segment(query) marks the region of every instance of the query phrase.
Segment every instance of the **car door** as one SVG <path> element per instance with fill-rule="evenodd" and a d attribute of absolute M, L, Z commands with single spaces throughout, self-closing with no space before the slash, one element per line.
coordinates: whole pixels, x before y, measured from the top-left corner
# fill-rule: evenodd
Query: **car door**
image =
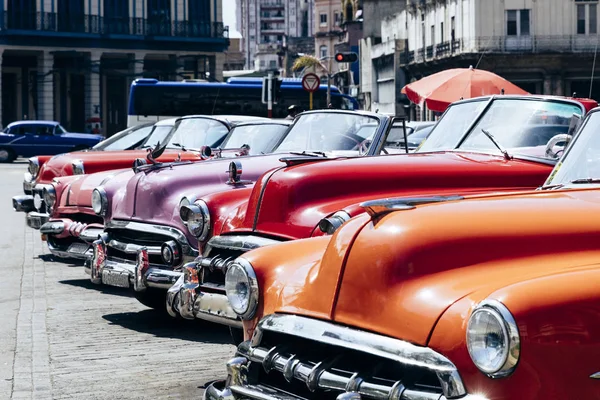
<path fill-rule="evenodd" d="M 78 143 L 76 139 L 64 135 L 67 131 L 59 125 L 55 125 L 52 129 L 49 134 L 48 143 L 53 149 L 53 154 L 59 154 L 71 151 L 76 147 Z"/>
<path fill-rule="evenodd" d="M 19 152 L 22 156 L 27 157 L 38 155 L 52 155 L 60 153 L 52 145 L 52 141 L 51 141 L 53 126 L 51 126 L 40 124 L 24 124 L 19 126 L 19 132 L 23 137 L 23 139 L 18 141 Z"/>

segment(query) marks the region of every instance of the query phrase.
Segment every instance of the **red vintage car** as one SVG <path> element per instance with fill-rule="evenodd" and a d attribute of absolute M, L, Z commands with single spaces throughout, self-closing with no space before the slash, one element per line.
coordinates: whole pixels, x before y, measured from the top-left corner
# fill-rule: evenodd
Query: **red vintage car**
<path fill-rule="evenodd" d="M 231 264 L 226 277 L 227 295 L 237 313 L 243 318 L 247 341 L 241 344 L 227 367 L 228 379 L 207 387 L 205 400 L 273 399 L 476 400 L 600 400 L 600 210 L 600 109 L 592 111 L 563 159 L 540 190 L 523 194 L 481 196 L 477 198 L 381 199 L 362 204 L 368 214 L 350 220 L 332 236 L 293 241 L 248 252 Z"/>
<path fill-rule="evenodd" d="M 110 146 L 103 151 L 89 151 L 68 153 L 52 157 L 34 157 L 29 160 L 29 167 L 23 184 L 25 195 L 13 197 L 12 201 L 14 210 L 27 213 L 27 225 L 38 230 L 44 222 L 48 222 L 49 214 L 43 197 L 44 189 L 57 177 L 88 174 L 97 172 L 131 167 L 134 161 L 139 158 L 145 159 L 149 149 L 155 147 L 158 142 L 167 143 L 167 148 L 156 161 L 163 162 L 168 162 L 176 160 L 194 161 L 203 159 L 207 157 L 199 149 L 204 144 L 216 147 L 222 142 L 234 123 L 253 119 L 262 120 L 265 118 L 237 116 L 207 116 L 202 124 L 186 122 L 185 118 L 163 120 L 156 123 L 140 148 L 126 151 L 120 150 L 111 150 Z M 210 131 L 210 136 L 206 137 L 207 143 L 199 143 L 202 133 Z M 172 128 L 177 124 L 177 130 Z"/>
<path fill-rule="evenodd" d="M 215 321 L 238 328 L 242 324 L 225 297 L 224 277 L 228 267 L 236 257 L 249 250 L 285 241 L 331 234 L 350 218 L 364 212 L 359 203 L 387 196 L 427 197 L 433 195 L 462 195 L 486 192 L 528 190 L 542 186 L 565 147 L 556 146 L 569 140 L 573 115 L 584 115 L 586 110 L 581 103 L 562 98 L 498 96 L 461 101 L 451 106 L 416 153 L 331 161 L 298 165 L 291 163 L 267 174 L 252 188 L 247 189 L 248 200 L 239 203 L 239 195 L 234 201 L 219 193 L 200 198 L 195 205 L 184 206 L 181 215 L 196 222 L 204 218 L 210 221 L 212 239 L 199 243 L 204 255 L 184 268 L 184 274 L 168 292 L 167 309 L 171 315 Z M 226 214 L 219 213 L 221 209 L 229 210 Z M 233 208 L 231 202 L 237 202 Z"/>

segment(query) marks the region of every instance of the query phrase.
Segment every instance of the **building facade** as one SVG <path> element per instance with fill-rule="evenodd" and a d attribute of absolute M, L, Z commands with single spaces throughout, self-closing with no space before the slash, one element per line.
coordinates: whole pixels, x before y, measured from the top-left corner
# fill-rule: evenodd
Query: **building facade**
<path fill-rule="evenodd" d="M 254 69 L 260 71 L 281 68 L 278 55 L 286 45 L 288 38 L 312 36 L 313 32 L 312 10 L 314 0 L 236 0 L 237 6 L 237 26 L 242 36 L 241 48 L 246 60 L 246 69 Z"/>
<path fill-rule="evenodd" d="M 102 126 L 103 133 L 110 135 L 126 126 L 128 93 L 131 82 L 136 78 L 147 77 L 169 80 L 188 78 L 221 79 L 224 59 L 223 53 L 229 44 L 227 28 L 221 22 L 221 0 L 0 0 L 1 107 L 1 119 L 3 127 L 17 119 L 44 119 L 60 121 L 67 129 L 74 131 L 90 130 L 91 121 Z"/>
<path fill-rule="evenodd" d="M 408 0 L 403 3 L 405 13 L 399 6 L 396 10 L 398 21 L 382 29 L 380 43 L 387 43 L 389 55 L 394 54 L 391 59 L 383 63 L 374 63 L 370 79 L 363 80 L 362 90 L 371 100 L 368 106 L 372 107 L 382 103 L 407 104 L 397 88 L 443 69 L 460 67 L 467 68 L 471 65 L 497 73 L 531 93 L 555 95 L 575 95 L 583 97 L 600 98 L 600 75 L 594 71 L 594 61 L 599 42 L 598 29 L 598 2 L 587 0 Z M 398 84 L 393 92 L 376 83 L 391 76 L 384 77 L 385 69 L 389 70 L 392 60 L 401 72 L 395 74 Z M 374 45 L 380 45 L 376 40 L 372 40 L 369 47 L 365 38 L 362 62 L 367 62 L 367 51 L 371 52 L 368 58 L 372 64 L 380 53 L 373 54 Z"/>

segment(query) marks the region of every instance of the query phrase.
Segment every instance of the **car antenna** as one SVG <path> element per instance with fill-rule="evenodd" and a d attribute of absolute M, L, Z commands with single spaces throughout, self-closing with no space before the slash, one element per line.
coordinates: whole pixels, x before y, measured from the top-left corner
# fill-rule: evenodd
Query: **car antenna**
<path fill-rule="evenodd" d="M 592 98 L 592 90 L 593 86 L 594 76 L 596 61 L 598 46 L 598 40 L 599 42 L 598 36 L 597 39 L 594 54 L 593 64 L 591 74 L 590 85 L 589 98 Z"/>

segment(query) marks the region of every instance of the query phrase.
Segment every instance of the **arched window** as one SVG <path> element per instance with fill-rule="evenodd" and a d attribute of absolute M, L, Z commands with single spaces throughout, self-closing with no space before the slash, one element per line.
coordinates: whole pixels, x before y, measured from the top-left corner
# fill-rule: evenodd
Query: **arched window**
<path fill-rule="evenodd" d="M 352 21 L 354 18 L 354 14 L 353 5 L 351 1 L 348 1 L 346 4 L 346 10 L 345 12 L 346 22 Z"/>

